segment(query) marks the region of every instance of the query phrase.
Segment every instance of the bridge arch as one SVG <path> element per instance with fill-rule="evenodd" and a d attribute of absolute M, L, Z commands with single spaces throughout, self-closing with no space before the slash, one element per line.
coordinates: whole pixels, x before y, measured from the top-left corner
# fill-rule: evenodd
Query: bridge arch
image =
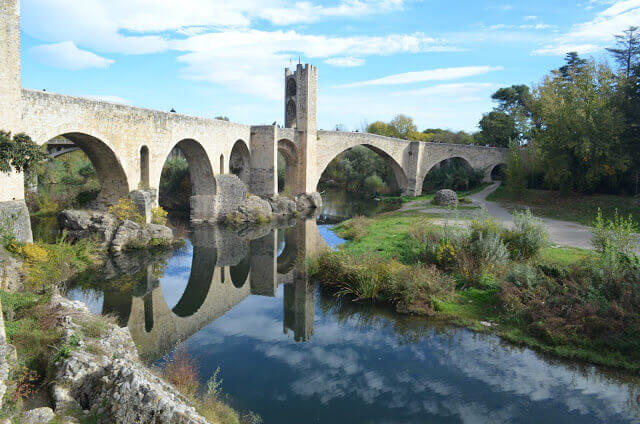
<path fill-rule="evenodd" d="M 244 140 L 240 139 L 235 142 L 229 157 L 229 169 L 231 173 L 235 175 L 248 186 L 250 182 L 250 152 Z"/>
<path fill-rule="evenodd" d="M 230 267 L 230 275 L 232 283 L 235 288 L 240 288 L 244 286 L 248 279 L 251 268 L 250 254 L 248 253 L 239 263 Z"/>
<path fill-rule="evenodd" d="M 140 189 L 148 189 L 150 181 L 149 178 L 150 167 L 149 160 L 149 149 L 147 145 L 143 145 L 140 150 Z"/>
<path fill-rule="evenodd" d="M 285 172 L 284 187 L 278 187 L 278 191 L 289 188 L 293 190 L 295 189 L 298 178 L 298 169 L 299 159 L 297 146 L 290 139 L 280 139 L 277 144 L 278 153 L 281 154 L 285 162 Z M 292 192 L 291 195 L 298 194 Z"/>
<path fill-rule="evenodd" d="M 61 137 L 71 142 L 77 147 L 84 152 L 94 167 L 96 174 L 101 186 L 101 190 L 98 196 L 98 204 L 102 207 L 107 207 L 117 203 L 120 198 L 128 198 L 130 191 L 128 179 L 123 167 L 113 148 L 104 140 L 96 136 L 84 132 L 76 131 L 70 131 L 56 134 L 47 138 L 45 143 L 58 137 Z"/>
<path fill-rule="evenodd" d="M 213 169 L 207 153 L 203 146 L 197 141 L 193 139 L 183 139 L 175 144 L 169 151 L 177 147 L 182 153 L 187 162 L 189 169 L 189 174 L 192 186 L 192 196 L 216 195 L 216 184 Z M 160 180 L 157 181 L 156 187 L 160 187 Z"/>
<path fill-rule="evenodd" d="M 407 176 L 402 166 L 384 149 L 369 143 L 359 143 L 353 145 L 334 155 L 317 170 L 319 171 L 314 182 L 314 187 L 317 187 L 324 173 L 331 162 L 341 154 L 357 146 L 364 146 L 378 155 L 388 164 L 392 171 L 394 176 L 393 180 L 388 182 L 391 184 L 390 189 L 395 192 L 403 192 L 407 189 L 408 183 Z"/>

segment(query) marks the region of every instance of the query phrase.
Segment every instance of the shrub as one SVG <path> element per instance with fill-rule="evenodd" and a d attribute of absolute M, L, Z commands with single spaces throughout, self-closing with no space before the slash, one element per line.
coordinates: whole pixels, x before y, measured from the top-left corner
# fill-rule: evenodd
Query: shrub
<path fill-rule="evenodd" d="M 504 228 L 499 221 L 492 217 L 484 210 L 479 218 L 472 220 L 471 227 L 470 239 L 472 242 L 481 238 L 494 237 L 494 236 L 501 237 L 504 231 Z"/>
<path fill-rule="evenodd" d="M 509 256 L 508 252 L 499 234 L 492 232 L 478 232 L 474 237 L 472 232 L 472 236 L 458 247 L 457 252 L 458 271 L 469 281 L 476 284 L 480 283 L 480 277 L 484 274 L 492 273 L 498 268 L 506 264 Z"/>
<path fill-rule="evenodd" d="M 153 224 L 162 225 L 166 225 L 168 213 L 160 206 L 156 207 L 155 207 L 151 209 L 152 216 L 151 221 Z"/>
<path fill-rule="evenodd" d="M 365 237 L 368 233 L 369 219 L 363 216 L 356 216 L 349 220 L 345 221 L 335 228 L 337 234 L 344 239 L 357 241 Z"/>
<path fill-rule="evenodd" d="M 636 227 L 630 214 L 628 218 L 620 217 L 616 209 L 613 219 L 604 219 L 601 211 L 599 207 L 598 212 L 593 224 L 592 232 L 593 234 L 592 243 L 595 249 L 602 254 L 608 254 L 629 256 L 633 254 L 634 249 L 637 245 L 635 233 Z"/>
<path fill-rule="evenodd" d="M 514 222 L 514 229 L 505 231 L 503 237 L 511 258 L 518 260 L 526 260 L 537 256 L 540 252 L 547 242 L 548 236 L 542 220 L 533 216 L 530 210 L 518 211 L 513 212 Z"/>
<path fill-rule="evenodd" d="M 538 271 L 527 264 L 517 263 L 508 269 L 505 279 L 508 282 L 519 288 L 532 289 L 538 286 L 542 278 Z"/>
<path fill-rule="evenodd" d="M 136 205 L 131 199 L 127 198 L 121 198 L 118 203 L 109 207 L 108 212 L 114 215 L 121 221 L 130 220 L 141 225 L 145 225 L 145 218 L 139 213 Z"/>
<path fill-rule="evenodd" d="M 176 351 L 172 357 L 167 363 L 163 373 L 164 377 L 181 392 L 188 397 L 194 398 L 199 387 L 199 376 L 197 364 L 194 358 L 189 355 L 183 346 Z"/>

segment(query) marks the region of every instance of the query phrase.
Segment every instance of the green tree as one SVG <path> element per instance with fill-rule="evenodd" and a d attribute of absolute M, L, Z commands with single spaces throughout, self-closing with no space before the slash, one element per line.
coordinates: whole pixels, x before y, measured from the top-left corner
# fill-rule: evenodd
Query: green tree
<path fill-rule="evenodd" d="M 484 115 L 479 124 L 481 129 L 480 138 L 481 142 L 498 146 L 507 147 L 511 140 L 518 140 L 519 136 L 514 118 L 502 111 L 496 110 Z"/>
<path fill-rule="evenodd" d="M 22 133 L 11 136 L 11 132 L 0 131 L 0 172 L 9 173 L 13 170 L 20 172 L 25 171 L 29 169 L 40 161 L 44 160 L 48 157 L 41 148 L 32 141 L 30 137 Z"/>
<path fill-rule="evenodd" d="M 398 135 L 392 127 L 388 124 L 382 121 L 376 121 L 366 126 L 366 131 L 367 133 L 380 135 L 390 137 L 397 137 Z"/>
<path fill-rule="evenodd" d="M 513 198 L 522 199 L 525 193 L 527 176 L 523 159 L 523 148 L 513 139 L 509 144 L 509 151 L 506 162 L 505 181 L 506 187 L 508 191 Z"/>
<path fill-rule="evenodd" d="M 600 184 L 626 170 L 631 162 L 629 156 L 623 149 L 621 138 L 624 127 L 624 116 L 619 106 L 616 77 L 608 66 L 590 61 L 583 65 L 570 67 L 566 76 L 560 71 L 551 72 L 533 92 L 532 103 L 533 113 L 540 127 L 536 132 L 536 143 L 541 152 L 545 171 L 545 179 L 551 187 L 582 192 L 593 192 Z"/>
<path fill-rule="evenodd" d="M 615 35 L 617 47 L 607 49 L 613 56 L 625 73 L 625 77 L 628 78 L 631 76 L 633 68 L 640 62 L 640 34 L 638 26 L 630 26 L 621 34 Z"/>
<path fill-rule="evenodd" d="M 558 69 L 564 80 L 572 81 L 573 77 L 581 73 L 582 70 L 586 67 L 589 62 L 585 59 L 580 58 L 578 52 L 568 52 L 565 57 L 565 65 L 564 65 Z"/>
<path fill-rule="evenodd" d="M 408 140 L 412 135 L 417 133 L 417 127 L 414 122 L 412 118 L 406 115 L 402 114 L 397 114 L 392 120 L 389 125 L 397 135 L 397 137 Z"/>

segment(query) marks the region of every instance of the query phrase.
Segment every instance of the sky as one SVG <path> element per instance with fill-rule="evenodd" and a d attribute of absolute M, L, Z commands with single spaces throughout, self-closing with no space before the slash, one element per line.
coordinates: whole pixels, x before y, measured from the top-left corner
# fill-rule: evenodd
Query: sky
<path fill-rule="evenodd" d="M 227 116 L 234 122 L 257 125 L 283 121 L 284 68 L 303 62 L 318 66 L 318 129 L 333 129 L 338 123 L 350 130 L 360 129 L 368 122 L 391 119 L 400 112 L 413 117 L 418 127 L 476 131 L 479 119 L 494 106 L 490 97 L 497 88 L 514 84 L 536 84 L 552 69 L 561 67 L 565 53 L 575 50 L 587 57 L 611 61 L 604 48 L 614 44 L 614 36 L 630 25 L 640 25 L 640 0 L 539 0 L 535 1 L 509 0 L 318 0 L 296 1 L 274 0 L 55 0 L 21 0 L 22 63 L 22 87 L 93 98 L 144 107 L 206 117 Z"/>

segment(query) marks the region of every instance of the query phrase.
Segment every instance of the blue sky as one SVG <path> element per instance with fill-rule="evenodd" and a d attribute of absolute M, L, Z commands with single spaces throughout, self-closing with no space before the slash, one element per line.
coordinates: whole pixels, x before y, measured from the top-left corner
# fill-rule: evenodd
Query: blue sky
<path fill-rule="evenodd" d="M 364 122 L 390 119 L 399 112 L 413 117 L 420 128 L 435 127 L 474 131 L 483 112 L 491 110 L 490 94 L 502 85 L 537 83 L 548 70 L 560 66 L 565 53 L 572 50 L 600 59 L 608 58 L 602 48 L 613 45 L 613 36 L 632 24 L 640 25 L 640 0 L 540 0 L 536 1 L 494 0 L 481 1 L 407 0 L 312 0 L 306 1 L 258 0 L 23 0 L 21 5 L 22 23 L 22 83 L 24 87 L 114 101 L 144 107 L 208 117 L 226 115 L 233 121 L 251 124 L 282 122 L 283 68 L 296 65 L 298 57 L 319 67 L 318 126 L 327 130 L 339 123 L 351 130 L 361 128 Z"/>

